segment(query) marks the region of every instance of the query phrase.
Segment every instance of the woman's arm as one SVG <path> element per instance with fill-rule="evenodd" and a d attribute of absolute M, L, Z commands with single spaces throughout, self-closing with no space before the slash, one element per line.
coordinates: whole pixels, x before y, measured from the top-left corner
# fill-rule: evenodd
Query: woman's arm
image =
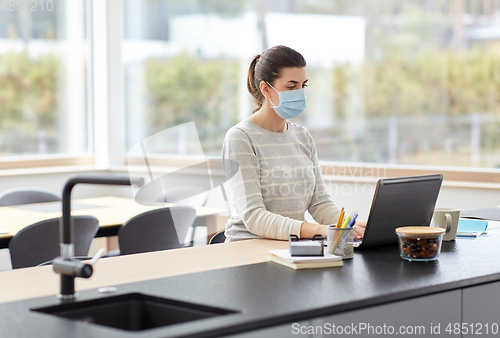
<path fill-rule="evenodd" d="M 300 237 L 303 238 L 311 238 L 315 235 L 319 235 L 323 236 L 323 238 L 327 239 L 327 227 L 326 225 L 318 224 L 313 223 L 303 222 L 301 226 L 300 233 Z"/>

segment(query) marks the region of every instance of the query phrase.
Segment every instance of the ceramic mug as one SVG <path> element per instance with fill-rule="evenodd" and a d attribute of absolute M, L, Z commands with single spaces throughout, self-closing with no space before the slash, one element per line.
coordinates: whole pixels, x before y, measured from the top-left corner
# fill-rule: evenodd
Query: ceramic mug
<path fill-rule="evenodd" d="M 442 228 L 446 231 L 443 237 L 443 241 L 451 241 L 455 240 L 457 231 L 460 214 L 460 209 L 452 208 L 435 208 L 433 216 L 433 226 Z"/>

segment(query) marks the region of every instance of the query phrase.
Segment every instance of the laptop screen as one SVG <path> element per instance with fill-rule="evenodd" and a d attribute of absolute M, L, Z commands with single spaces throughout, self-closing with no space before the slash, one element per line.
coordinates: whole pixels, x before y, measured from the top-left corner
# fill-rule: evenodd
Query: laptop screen
<path fill-rule="evenodd" d="M 431 221 L 443 178 L 442 174 L 431 175 L 384 179 L 378 181 L 367 223 L 365 234 L 361 245 L 362 247 L 379 245 L 393 243 L 397 243 L 397 237 L 394 230 L 398 227 L 407 226 L 429 226 Z"/>

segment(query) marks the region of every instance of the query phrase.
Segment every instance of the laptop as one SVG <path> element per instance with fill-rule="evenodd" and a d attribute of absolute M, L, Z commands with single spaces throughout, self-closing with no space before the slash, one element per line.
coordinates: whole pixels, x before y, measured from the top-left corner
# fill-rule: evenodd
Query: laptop
<path fill-rule="evenodd" d="M 370 211 L 363 240 L 357 240 L 354 244 L 355 247 L 362 248 L 366 248 L 395 243 L 398 241 L 395 229 L 404 226 L 429 226 L 431 221 L 443 178 L 442 173 L 433 175 L 380 179 L 377 184 Z"/>

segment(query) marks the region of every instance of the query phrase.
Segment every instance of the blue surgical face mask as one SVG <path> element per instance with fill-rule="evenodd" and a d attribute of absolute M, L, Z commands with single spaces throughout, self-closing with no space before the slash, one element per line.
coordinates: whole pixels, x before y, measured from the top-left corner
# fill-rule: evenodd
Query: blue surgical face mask
<path fill-rule="evenodd" d="M 278 93 L 280 102 L 279 106 L 275 106 L 273 102 L 269 99 L 272 105 L 271 107 L 274 109 L 278 116 L 284 119 L 289 119 L 297 117 L 303 112 L 306 107 L 306 101 L 307 99 L 304 88 L 293 90 L 278 92 L 273 86 L 268 83 L 268 85 Z"/>

